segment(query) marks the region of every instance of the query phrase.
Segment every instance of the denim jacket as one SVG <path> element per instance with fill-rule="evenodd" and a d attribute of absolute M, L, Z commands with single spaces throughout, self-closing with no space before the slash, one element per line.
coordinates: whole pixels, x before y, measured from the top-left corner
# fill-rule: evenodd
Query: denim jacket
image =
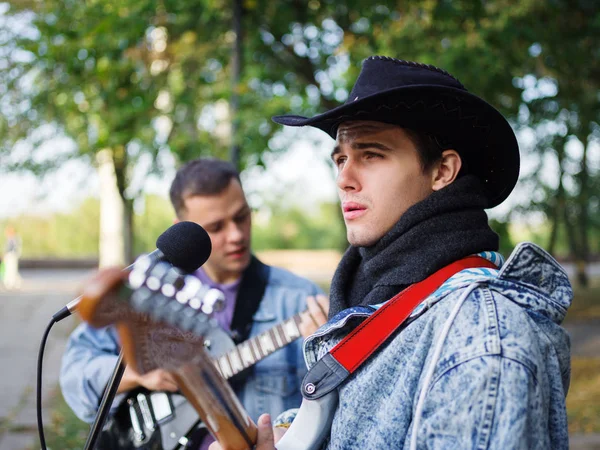
<path fill-rule="evenodd" d="M 60 377 L 61 390 L 66 401 L 80 419 L 87 422 L 93 422 L 105 387 L 111 376 L 118 358 L 119 348 L 118 335 L 113 327 L 95 329 L 84 323 L 76 328 L 69 338 L 62 362 Z M 286 347 L 275 352 L 256 364 L 252 373 L 237 393 L 241 401 L 251 418 L 256 421 L 261 413 L 266 412 L 276 415 L 289 408 L 298 407 L 301 401 L 299 383 L 306 371 L 302 350 L 302 340 L 298 339 Z M 250 336 L 255 336 L 306 309 L 306 296 L 322 293 L 316 285 L 281 268 L 271 267 L 268 283 L 261 303 L 253 318 L 253 323 Z M 125 394 L 118 394 L 110 411 L 114 412 Z"/>
<path fill-rule="evenodd" d="M 560 449 L 568 448 L 567 418 L 565 404 L 570 374 L 569 336 L 560 326 L 572 298 L 572 290 L 566 273 L 552 257 L 535 245 L 526 243 L 518 246 L 500 270 L 482 269 L 467 269 L 450 278 L 418 307 L 394 337 L 368 360 L 339 388 L 339 403 L 333 419 L 328 448 L 333 449 Z M 305 358 L 309 368 L 353 328 L 373 312 L 375 308 L 359 307 L 342 311 L 305 342 Z M 482 255 L 499 264 L 499 254 L 486 252 Z"/>

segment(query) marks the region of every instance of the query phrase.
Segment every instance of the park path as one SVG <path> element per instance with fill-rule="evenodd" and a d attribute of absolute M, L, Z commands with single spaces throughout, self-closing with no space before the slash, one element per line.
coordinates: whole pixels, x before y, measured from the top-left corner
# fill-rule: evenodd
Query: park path
<path fill-rule="evenodd" d="M 43 334 L 53 314 L 72 299 L 77 289 L 90 272 L 82 270 L 35 270 L 22 272 L 23 284 L 21 290 L 17 292 L 0 291 L 0 362 L 2 369 L 2 376 L 0 380 L 0 450 L 20 450 L 28 448 L 39 448 L 36 413 L 36 375 L 38 352 Z M 70 317 L 53 326 L 47 342 L 44 355 L 42 405 L 48 405 L 52 395 L 57 393 L 57 383 L 61 358 L 67 338 L 76 323 L 74 318 Z M 44 414 L 44 423 L 48 425 L 50 418 L 47 409 Z"/>
<path fill-rule="evenodd" d="M 39 448 L 37 429 L 35 397 L 37 360 L 39 347 L 43 334 L 52 315 L 73 298 L 78 288 L 91 273 L 89 270 L 32 270 L 23 272 L 24 284 L 19 292 L 0 291 L 0 365 L 3 375 L 0 379 L 0 450 L 19 450 Z M 76 319 L 70 317 L 54 325 L 50 333 L 44 356 L 42 405 L 49 405 L 52 396 L 57 394 L 57 384 L 61 358 L 67 338 L 76 323 Z M 600 358 L 600 321 L 566 323 L 566 327 L 571 336 L 573 355 Z M 571 437 L 571 450 L 600 450 L 600 434 Z M 44 424 L 48 424 L 50 420 L 47 409 L 44 414 Z"/>

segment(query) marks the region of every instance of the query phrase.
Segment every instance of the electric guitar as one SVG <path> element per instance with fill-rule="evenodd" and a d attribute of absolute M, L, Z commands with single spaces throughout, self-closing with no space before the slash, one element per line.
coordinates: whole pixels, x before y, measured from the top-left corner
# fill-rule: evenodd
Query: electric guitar
<path fill-rule="evenodd" d="M 205 425 L 224 450 L 247 450 L 253 448 L 257 438 L 257 429 L 224 378 L 219 360 L 212 360 L 202 344 L 204 338 L 220 328 L 210 317 L 219 296 L 202 286 L 197 278 L 183 275 L 167 263 L 160 263 L 136 266 L 129 276 L 119 269 L 106 269 L 98 273 L 84 291 L 78 309 L 81 317 L 93 326 L 100 327 L 115 323 L 120 336 L 126 362 L 141 374 L 160 367 L 170 371 L 184 395 L 197 412 Z M 318 450 L 327 438 L 338 402 L 337 389 L 333 387 L 322 396 L 310 396 L 316 386 L 308 381 L 303 388 L 305 395 L 298 413 L 289 429 L 276 445 L 277 450 Z M 395 306 L 403 305 L 399 323 L 385 326 L 383 332 L 390 336 L 409 315 L 414 307 L 456 272 L 465 268 L 482 266 L 482 258 L 476 257 L 457 261 L 443 268 L 394 297 L 365 322 L 372 332 L 378 313 L 385 311 L 396 313 Z M 319 362 L 323 366 L 317 371 L 308 373 L 317 384 L 330 375 L 346 376 L 351 372 L 342 365 L 330 366 L 333 362 L 323 357 Z M 242 353 L 236 352 L 239 362 L 228 361 L 230 371 L 252 363 L 246 354 L 246 364 Z M 263 344 L 278 338 L 267 332 L 268 341 L 260 340 L 262 352 L 270 352 L 269 346 L 262 348 Z M 347 345 L 353 337 L 361 338 L 360 331 L 350 334 L 339 345 Z M 358 357 L 367 356 L 377 348 L 378 342 L 365 353 L 363 347 Z M 360 346 L 352 345 L 343 348 L 355 351 Z M 253 356 L 253 349 L 249 348 L 249 354 Z M 410 303 L 402 303 L 401 298 Z"/>
<path fill-rule="evenodd" d="M 178 386 L 210 432 L 225 450 L 242 450 L 252 448 L 256 440 L 256 427 L 225 380 L 244 370 L 300 336 L 298 325 L 301 318 L 297 315 L 267 331 L 233 348 L 230 339 L 211 316 L 222 299 L 222 293 L 201 284 L 196 277 L 185 275 L 163 262 L 145 264 L 138 262 L 129 274 L 117 268 L 102 270 L 85 286 L 78 310 L 82 318 L 96 328 L 115 324 L 119 334 L 126 362 L 141 375 L 159 367 L 168 370 L 176 379 Z M 172 407 L 164 398 L 150 401 L 139 398 L 131 418 L 139 438 L 144 426 L 151 430 L 162 423 Z M 148 404 L 158 404 L 161 415 L 149 408 Z M 221 356 L 213 359 L 206 348 Z"/>
<path fill-rule="evenodd" d="M 191 434 L 198 425 L 199 417 L 191 404 L 181 395 L 171 393 L 151 391 L 142 388 L 133 390 L 127 395 L 101 435 L 100 442 L 107 442 L 102 445 L 113 450 L 146 449 L 172 450 L 179 447 L 185 447 Z M 301 336 L 299 326 L 301 315 L 297 314 L 268 330 L 237 345 L 231 339 L 228 333 L 219 328 L 204 336 L 203 345 L 213 360 L 215 366 L 224 379 L 228 380 L 254 365 L 269 355 L 293 342 Z M 218 309 L 218 301 L 214 308 Z M 111 436 L 101 436 L 105 433 Z"/>

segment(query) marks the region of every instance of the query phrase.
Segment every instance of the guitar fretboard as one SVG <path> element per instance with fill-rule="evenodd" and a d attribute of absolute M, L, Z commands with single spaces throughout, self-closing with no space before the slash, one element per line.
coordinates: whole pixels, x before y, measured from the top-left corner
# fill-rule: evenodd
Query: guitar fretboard
<path fill-rule="evenodd" d="M 214 360 L 214 363 L 217 369 L 226 380 L 248 368 L 252 366 L 277 350 L 291 343 L 301 336 L 298 325 L 301 320 L 300 315 L 298 314 L 264 332 L 237 345 L 234 349 Z"/>

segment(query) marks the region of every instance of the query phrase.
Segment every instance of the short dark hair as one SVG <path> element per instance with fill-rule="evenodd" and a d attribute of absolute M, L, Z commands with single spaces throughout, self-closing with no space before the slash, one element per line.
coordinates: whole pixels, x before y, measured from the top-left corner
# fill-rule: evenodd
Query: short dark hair
<path fill-rule="evenodd" d="M 423 172 L 427 172 L 441 159 L 443 151 L 449 149 L 454 149 L 460 154 L 459 149 L 455 148 L 454 144 L 442 136 L 428 133 L 412 129 L 405 128 L 404 130 L 417 149 Z M 462 164 L 458 176 L 463 176 L 469 171 L 464 157 L 461 156 Z"/>
<path fill-rule="evenodd" d="M 203 195 L 207 196 L 220 194 L 228 187 L 232 179 L 240 181 L 239 173 L 232 163 L 214 158 L 200 158 L 188 162 L 179 168 L 173 181 L 170 188 L 170 199 L 176 214 L 180 219 L 185 209 L 184 200 L 189 197 Z"/>

